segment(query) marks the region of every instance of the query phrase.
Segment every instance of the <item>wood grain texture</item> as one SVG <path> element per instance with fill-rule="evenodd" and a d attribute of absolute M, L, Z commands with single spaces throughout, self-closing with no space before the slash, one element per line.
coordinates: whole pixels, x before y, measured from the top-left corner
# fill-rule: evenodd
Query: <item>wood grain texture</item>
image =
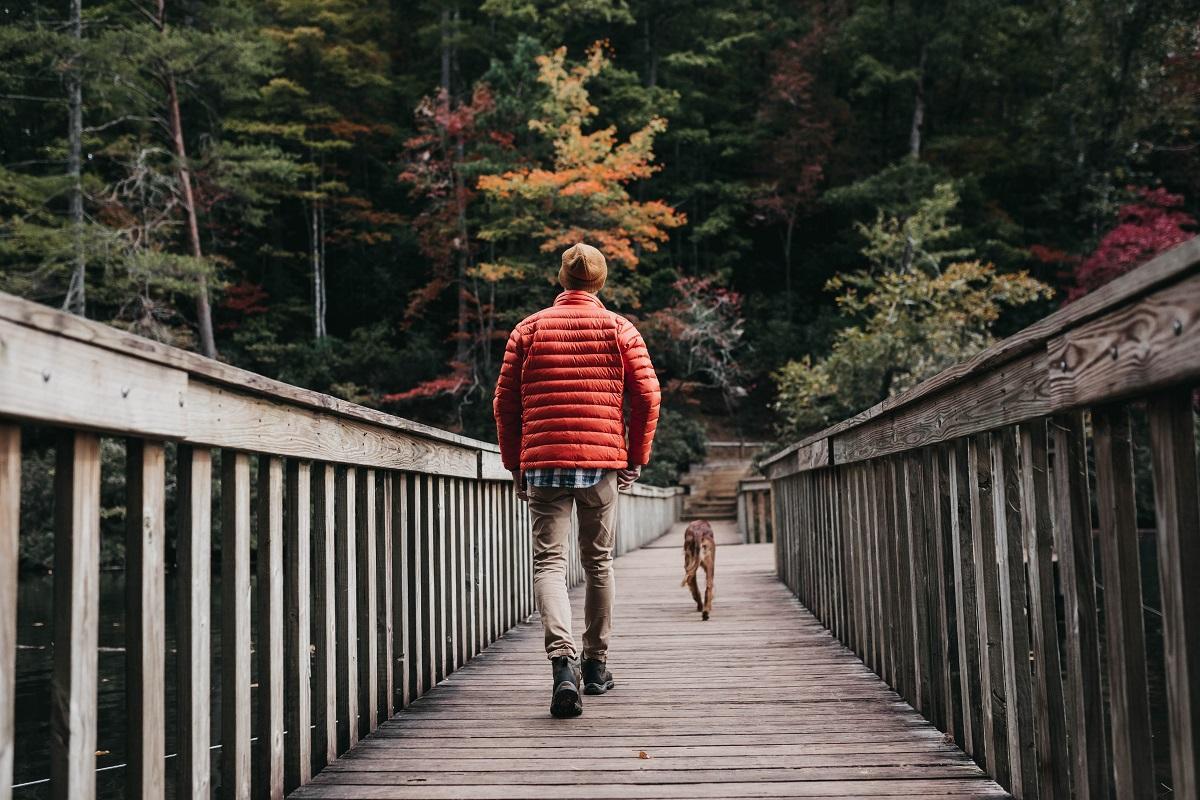
<path fill-rule="evenodd" d="M 176 786 L 181 795 L 195 797 L 211 796 L 211 689 L 212 461 L 211 450 L 180 445 L 177 452 L 178 530 L 177 551 L 178 678 L 177 689 L 178 753 L 176 768 Z"/>
<path fill-rule="evenodd" d="M 1049 394 L 1055 408 L 1060 409 L 1107 402 L 1134 394 L 1140 395 L 1167 385 L 1196 381 L 1200 376 L 1200 275 L 1196 275 L 1068 332 L 1050 342 L 1048 348 L 1050 371 Z"/>
<path fill-rule="evenodd" d="M 1100 680 L 1099 635 L 1093 559 L 1093 540 L 1088 483 L 1086 445 L 1082 414 L 1074 413 L 1052 417 L 1049 426 L 1055 457 L 1054 465 L 1055 546 L 1059 561 L 1064 608 L 1067 694 L 1072 715 L 1068 722 L 1070 731 L 1069 744 L 1072 763 L 1072 785 L 1076 797 L 1108 797 L 1109 777 L 1103 718 L 1104 705 Z"/>
<path fill-rule="evenodd" d="M 185 405 L 187 373 L 117 354 L 99 352 L 86 344 L 0 320 L 0 413 L 17 418 L 152 437 L 177 438 L 186 434 L 188 414 Z"/>
<path fill-rule="evenodd" d="M 1034 669 L 1033 700 L 1039 798 L 1070 798 L 1070 761 L 1067 749 L 1066 703 L 1062 685 L 1062 662 L 1060 654 L 1050 498 L 1046 419 L 1019 425 L 1022 539 L 1028 568 L 1028 600 Z"/>
<path fill-rule="evenodd" d="M 1037 798 L 1038 794 L 1030 664 L 1030 639 L 1026 614 L 1027 594 L 1022 533 L 1019 468 L 1015 432 L 1011 427 L 992 432 L 993 515 L 1001 629 L 1000 652 L 1003 670 L 1008 760 L 1010 767 L 1010 790 L 1017 798 Z"/>
<path fill-rule="evenodd" d="M 415 470 L 474 478 L 478 471 L 478 458 L 474 451 L 465 447 L 444 444 L 368 422 L 345 419 L 333 414 L 281 405 L 269 399 L 193 380 L 187 386 L 188 419 L 185 440 L 190 443 L 243 449 L 302 459 L 332 461 L 366 467 Z"/>
<path fill-rule="evenodd" d="M 952 391 L 929 395 L 831 438 L 834 462 L 840 464 L 903 451 L 989 430 L 1046 414 L 1050 409 L 1047 393 L 1048 378 L 1044 352 L 1035 352 L 990 371 L 973 376 L 957 383 Z"/>
<path fill-rule="evenodd" d="M 359 739 L 358 652 L 357 624 L 358 583 L 356 535 L 356 472 L 353 468 L 337 467 L 335 473 L 335 538 L 336 584 L 337 742 L 337 754 L 342 753 L 354 746 Z"/>
<path fill-rule="evenodd" d="M 314 571 L 313 592 L 314 640 L 313 680 L 314 754 L 315 767 L 323 766 L 335 760 L 338 754 L 337 739 L 337 589 L 336 478 L 334 465 L 319 463 L 313 467 L 313 567 Z"/>
<path fill-rule="evenodd" d="M 355 581 L 357 585 L 356 609 L 357 613 L 356 634 L 359 648 L 358 669 L 358 695 L 354 700 L 363 735 L 378 726 L 378 640 L 376 636 L 376 624 L 378 617 L 378 604 L 376 559 L 377 537 L 377 495 L 376 474 L 373 470 L 359 468 L 355 482 L 356 557 L 357 573 Z"/>
<path fill-rule="evenodd" d="M 498 453 L 497 445 L 474 439 L 354 404 L 331 396 L 287 384 L 213 359 L 147 339 L 113 327 L 0 292 L 0 319 L 65 339 L 88 344 L 98 352 L 92 358 L 105 361 L 113 353 L 134 357 L 146 363 L 174 368 L 213 383 L 246 391 L 298 406 L 333 413 L 343 418 L 374 423 L 393 430 L 415 434 L 430 440 L 485 452 Z"/>
<path fill-rule="evenodd" d="M 19 426 L 0 422 L 0 800 L 11 800 L 14 769 L 14 746 L 15 724 L 14 716 L 17 639 L 17 570 L 19 551 L 20 486 L 21 470 L 21 434 Z"/>
<path fill-rule="evenodd" d="M 132 438 L 126 445 L 126 671 L 126 719 L 129 750 L 126 772 L 127 797 L 134 798 L 160 798 L 165 791 L 165 618 L 165 453 L 161 443 Z"/>
<path fill-rule="evenodd" d="M 678 585 L 678 527 L 659 543 L 616 559 L 618 594 L 610 661 L 618 687 L 602 697 L 586 697 L 583 717 L 565 722 L 550 718 L 541 626 L 536 620 L 518 626 L 356 747 L 293 797 L 609 798 L 842 796 L 1003 797 L 1008 795 L 870 673 L 809 614 L 797 606 L 773 574 L 771 545 L 721 545 L 722 611 L 703 623 Z M 583 587 L 571 591 L 576 630 L 581 629 Z M 853 664 L 854 679 L 870 690 L 869 697 L 840 684 Z M 782 681 L 787 690 L 755 691 L 756 679 Z M 681 660 L 690 664 L 690 682 L 674 692 Z M 758 647 L 753 667 L 744 660 L 745 647 Z"/>
<path fill-rule="evenodd" d="M 280 800 L 284 793 L 284 709 L 285 691 L 284 668 L 284 496 L 284 473 L 282 459 L 264 456 L 259 458 L 257 496 L 257 631 L 256 652 L 258 663 L 256 779 L 258 797 Z"/>
<path fill-rule="evenodd" d="M 54 599 L 54 659 L 51 683 L 50 736 L 51 793 L 55 800 L 90 800 L 95 797 L 95 761 L 97 716 L 99 593 L 100 439 L 92 433 L 63 431 L 57 439 L 55 479 Z"/>
<path fill-rule="evenodd" d="M 1200 797 L 1200 580 L 1200 515 L 1192 395 L 1189 389 L 1178 389 L 1153 397 L 1149 406 L 1150 433 L 1153 458 L 1161 594 L 1164 619 L 1164 633 L 1173 790 L 1177 797 Z"/>
<path fill-rule="evenodd" d="M 379 607 L 375 620 L 378 643 L 378 665 L 379 669 L 377 706 L 380 719 L 385 720 L 393 716 L 395 704 L 394 677 L 394 587 L 393 578 L 394 562 L 392 533 L 395 477 L 395 473 L 381 473 L 379 477 L 378 490 L 379 494 L 376 518 L 377 538 L 376 573 Z"/>
<path fill-rule="evenodd" d="M 224 449 L 221 454 L 222 571 L 221 598 L 221 795 L 224 800 L 249 800 L 251 793 L 251 671 L 250 488 L 250 468 L 248 454 Z"/>
<path fill-rule="evenodd" d="M 285 792 L 310 781 L 312 774 L 313 725 L 312 644 L 314 577 L 312 567 L 312 537 L 311 523 L 314 512 L 311 495 L 312 479 L 311 466 L 308 462 L 289 460 L 286 466 L 285 489 L 284 575 L 285 639 L 285 688 L 284 721 L 287 732 L 285 743 Z"/>
<path fill-rule="evenodd" d="M 995 369 L 1028 354 L 1044 350 L 1051 339 L 1125 305 L 1148 293 L 1183 279 L 1195 271 L 1200 263 L 1200 237 L 1195 237 L 1162 254 L 1075 302 L 1068 305 L 1017 333 L 988 347 L 974 356 L 924 381 L 912 388 L 805 438 L 763 460 L 768 470 L 774 462 L 799 448 L 823 438 L 830 438 L 912 404 L 923 398 L 955 388 L 970 378 Z"/>
<path fill-rule="evenodd" d="M 1137 800 L 1154 797 L 1155 789 L 1144 636 L 1141 604 L 1142 598 L 1137 535 L 1132 448 L 1128 411 L 1122 406 L 1108 406 L 1092 411 L 1099 537 L 1104 591 L 1107 663 L 1110 693 L 1113 780 L 1117 796 Z"/>

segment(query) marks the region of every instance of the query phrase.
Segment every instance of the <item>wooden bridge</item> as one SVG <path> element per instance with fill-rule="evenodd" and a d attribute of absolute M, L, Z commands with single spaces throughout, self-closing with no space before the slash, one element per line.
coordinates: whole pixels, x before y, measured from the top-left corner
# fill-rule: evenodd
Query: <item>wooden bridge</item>
<path fill-rule="evenodd" d="M 1197 798 L 1200 772 L 1200 543 L 1194 389 L 1200 381 L 1200 241 L 1193 240 L 918 387 L 775 454 L 765 461 L 767 481 L 740 484 L 741 533 L 723 526 L 714 618 L 701 623 L 680 587 L 679 492 L 640 487 L 623 500 L 618 532 L 618 624 L 610 659 L 619 685 L 611 695 L 587 699 L 582 719 L 558 721 L 546 715 L 548 679 L 532 608 L 528 521 L 493 446 L 280 383 L 0 294 L 0 797 L 95 798 L 98 767 L 111 768 L 127 797 L 299 797 L 958 797 Z M 23 451 L 46 438 L 54 430 L 54 605 L 47 778 L 14 788 L 17 552 Z M 117 469 L 126 493 L 125 739 L 97 753 L 100 473 Z M 165 574 L 171 553 L 179 588 L 175 614 L 165 614 Z M 101 436 L 123 438 L 124 464 L 101 463 Z M 174 674 L 167 676 L 167 640 L 175 641 Z"/>

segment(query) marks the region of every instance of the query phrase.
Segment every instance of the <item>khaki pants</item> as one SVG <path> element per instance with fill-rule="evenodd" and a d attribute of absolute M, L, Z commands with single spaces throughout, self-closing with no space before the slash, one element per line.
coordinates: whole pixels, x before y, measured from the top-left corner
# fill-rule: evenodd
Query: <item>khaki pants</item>
<path fill-rule="evenodd" d="M 530 487 L 528 493 L 534 541 L 534 592 L 544 629 L 547 658 L 565 655 L 574 658 L 577 652 L 571 629 L 571 612 L 566 583 L 572 505 L 578 508 L 580 555 L 586 579 L 583 657 L 606 661 L 614 592 L 612 556 L 615 539 L 615 514 L 618 495 L 616 471 L 607 471 L 596 486 L 584 488 Z"/>

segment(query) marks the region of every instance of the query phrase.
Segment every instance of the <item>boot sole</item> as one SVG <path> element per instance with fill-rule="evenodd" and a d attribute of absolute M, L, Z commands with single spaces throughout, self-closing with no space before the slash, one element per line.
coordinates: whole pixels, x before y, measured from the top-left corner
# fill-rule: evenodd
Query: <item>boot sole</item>
<path fill-rule="evenodd" d="M 601 695 L 612 689 L 615 685 L 614 681 L 609 680 L 602 684 L 594 683 L 589 683 L 585 685 L 584 692 L 588 695 Z"/>
<path fill-rule="evenodd" d="M 553 696 L 550 711 L 551 715 L 556 718 L 570 718 L 580 716 L 583 710 L 581 697 L 576 686 L 569 682 L 564 681 L 556 689 Z"/>

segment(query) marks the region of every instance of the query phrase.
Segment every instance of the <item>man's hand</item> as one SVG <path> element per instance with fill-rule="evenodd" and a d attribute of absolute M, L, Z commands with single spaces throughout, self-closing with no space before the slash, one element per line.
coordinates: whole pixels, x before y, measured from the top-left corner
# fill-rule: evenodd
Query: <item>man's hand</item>
<path fill-rule="evenodd" d="M 528 502 L 528 497 L 527 489 L 524 478 L 523 470 L 512 470 L 512 474 L 517 496 L 521 501 Z"/>
<path fill-rule="evenodd" d="M 626 491 L 637 481 L 641 473 L 641 465 L 632 465 L 617 472 L 618 491 Z"/>

